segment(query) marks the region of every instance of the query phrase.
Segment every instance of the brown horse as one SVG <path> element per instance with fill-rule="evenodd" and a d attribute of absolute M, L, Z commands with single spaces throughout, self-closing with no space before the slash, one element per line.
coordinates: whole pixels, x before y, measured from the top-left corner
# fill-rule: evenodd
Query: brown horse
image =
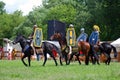
<path fill-rule="evenodd" d="M 67 46 L 67 42 L 65 38 L 62 38 L 62 35 L 60 33 L 56 33 L 50 37 L 50 40 L 57 41 L 59 42 L 61 49 L 62 55 L 65 59 L 66 65 L 67 65 L 68 56 L 69 50 L 69 46 Z"/>
<path fill-rule="evenodd" d="M 80 65 L 81 63 L 79 57 L 80 53 L 78 52 L 82 51 L 85 56 L 85 64 L 88 65 L 89 63 L 89 55 L 88 55 L 90 48 L 90 46 L 88 42 L 82 41 L 78 42 L 75 47 L 78 48 L 76 50 L 72 51 L 71 56 L 70 54 L 70 58 L 68 62 L 68 63 L 67 62 L 67 56 L 69 52 L 68 52 L 70 48 L 69 47 L 67 44 L 66 38 L 63 37 L 62 39 L 62 35 L 60 33 L 56 33 L 52 35 L 50 39 L 52 40 L 56 40 L 59 41 L 62 51 L 62 54 L 65 55 L 66 64 L 68 64 L 70 64 L 70 62 L 74 55 L 76 56 L 79 63 Z"/>

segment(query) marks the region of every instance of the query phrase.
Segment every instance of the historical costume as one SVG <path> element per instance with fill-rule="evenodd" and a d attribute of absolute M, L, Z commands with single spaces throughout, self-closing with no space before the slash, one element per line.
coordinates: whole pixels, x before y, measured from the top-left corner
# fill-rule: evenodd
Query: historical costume
<path fill-rule="evenodd" d="M 93 45 L 99 44 L 100 39 L 99 36 L 100 29 L 99 28 L 97 25 L 94 25 L 93 28 L 94 30 L 91 34 L 89 38 L 89 42 L 92 46 Z"/>
<path fill-rule="evenodd" d="M 82 41 L 86 41 L 88 36 L 85 32 L 85 29 L 83 28 L 82 27 L 80 31 L 81 33 L 77 39 L 77 42 Z"/>

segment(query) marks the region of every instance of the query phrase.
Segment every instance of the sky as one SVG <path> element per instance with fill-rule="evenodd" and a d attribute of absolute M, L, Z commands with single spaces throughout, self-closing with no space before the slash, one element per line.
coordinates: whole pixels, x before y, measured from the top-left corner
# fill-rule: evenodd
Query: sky
<path fill-rule="evenodd" d="M 1 1 L 2 1 L 6 4 L 5 7 L 6 11 L 9 13 L 11 13 L 17 10 L 21 10 L 23 13 L 23 15 L 27 15 L 31 10 L 32 12 L 32 8 L 35 7 L 42 5 L 42 0 L 0 0 Z"/>

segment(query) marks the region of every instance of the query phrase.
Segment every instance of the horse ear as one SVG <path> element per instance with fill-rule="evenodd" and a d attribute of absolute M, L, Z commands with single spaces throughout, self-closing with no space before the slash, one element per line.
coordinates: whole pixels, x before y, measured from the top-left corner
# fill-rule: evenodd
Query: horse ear
<path fill-rule="evenodd" d="M 20 36 L 22 34 L 19 32 L 17 32 L 17 36 Z"/>
<path fill-rule="evenodd" d="M 22 34 L 21 33 L 17 33 L 17 36 L 21 36 Z"/>

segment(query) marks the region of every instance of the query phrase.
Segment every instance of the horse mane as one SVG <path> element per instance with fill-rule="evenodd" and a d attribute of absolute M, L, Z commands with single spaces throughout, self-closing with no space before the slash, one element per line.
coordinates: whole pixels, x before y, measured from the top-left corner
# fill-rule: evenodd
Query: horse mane
<path fill-rule="evenodd" d="M 67 44 L 67 40 L 65 36 L 64 36 L 60 33 L 61 40 L 63 44 Z"/>

